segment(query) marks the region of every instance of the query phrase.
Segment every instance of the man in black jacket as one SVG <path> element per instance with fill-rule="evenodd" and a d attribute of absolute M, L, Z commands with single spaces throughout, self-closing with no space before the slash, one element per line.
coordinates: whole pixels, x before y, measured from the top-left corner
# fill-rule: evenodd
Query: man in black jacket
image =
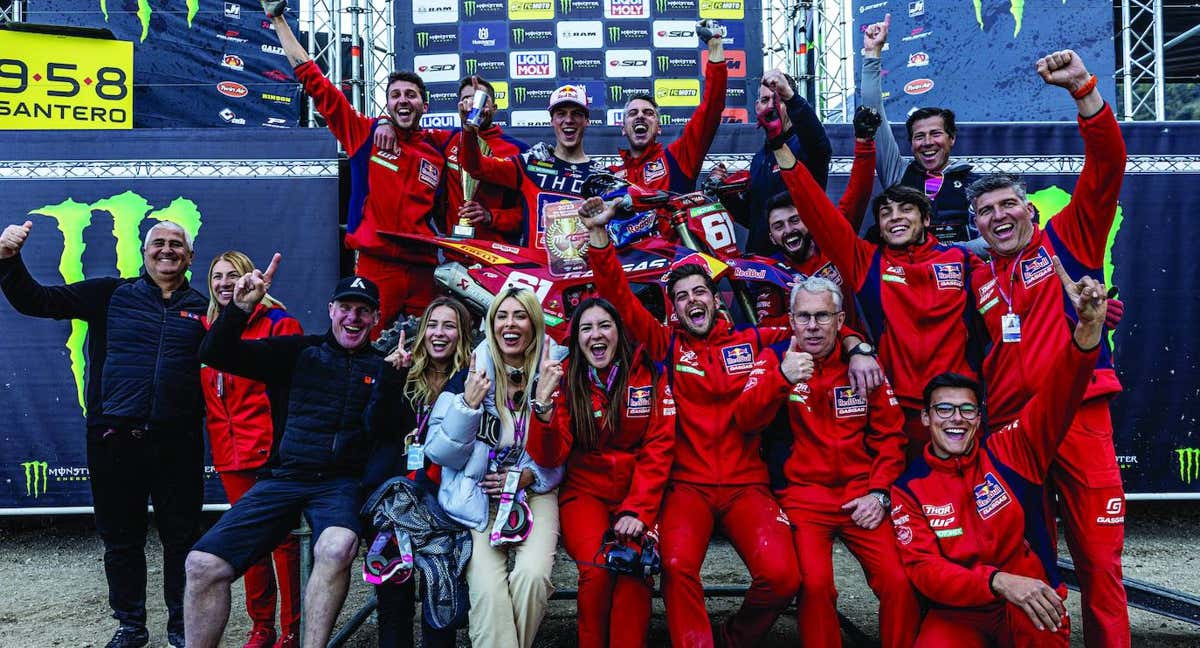
<path fill-rule="evenodd" d="M 103 277 L 61 286 L 43 286 L 31 277 L 19 253 L 32 229 L 32 222 L 7 227 L 0 236 L 0 287 L 15 310 L 33 317 L 82 320 L 88 324 L 87 455 L 96 524 L 105 547 L 104 562 L 113 616 L 121 623 L 108 648 L 138 648 L 147 644 L 145 546 L 148 498 L 153 502 L 158 530 L 164 549 L 164 594 L 168 610 L 168 642 L 173 646 L 183 646 L 184 558 L 195 539 L 203 497 L 203 441 L 200 433 L 203 410 L 197 350 L 205 332 L 201 319 L 207 308 L 207 299 L 187 284 L 186 272 L 193 259 L 192 241 L 181 225 L 161 221 L 148 231 L 143 249 L 144 273 L 136 278 Z"/>
<path fill-rule="evenodd" d="M 196 544 L 187 558 L 186 620 L 188 648 L 206 648 L 218 645 L 230 612 L 230 583 L 268 553 L 295 527 L 301 512 L 308 519 L 315 539 L 314 564 L 304 597 L 305 646 L 325 646 L 347 593 L 350 564 L 357 554 L 362 496 L 360 485 L 372 434 L 379 434 L 385 424 L 391 432 L 410 429 L 416 422 L 401 414 L 403 374 L 369 344 L 369 333 L 379 319 L 379 293 L 376 285 L 364 277 L 350 276 L 340 281 L 328 307 L 332 327 L 326 335 L 278 336 L 257 340 L 241 340 L 248 317 L 266 293 L 279 261 L 278 253 L 265 273 L 257 271 L 238 279 L 232 305 L 222 310 L 199 349 L 202 361 L 219 369 L 267 384 L 276 430 L 282 430 L 281 441 L 269 471 Z"/>

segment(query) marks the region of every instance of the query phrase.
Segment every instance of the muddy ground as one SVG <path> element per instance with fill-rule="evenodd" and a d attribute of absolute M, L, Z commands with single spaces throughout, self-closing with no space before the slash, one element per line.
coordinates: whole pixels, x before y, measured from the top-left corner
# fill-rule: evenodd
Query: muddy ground
<path fill-rule="evenodd" d="M 115 627 L 107 606 L 100 543 L 88 517 L 42 518 L 24 519 L 0 518 L 0 646 L 104 646 Z M 1200 503 L 1130 503 L 1125 564 L 1126 576 L 1200 595 Z M 839 545 L 834 549 L 840 595 L 839 611 L 870 637 L 876 638 L 876 603 L 852 557 Z M 1133 646 L 1200 647 L 1200 628 L 1134 609 L 1131 613 Z M 538 647 L 571 646 L 575 641 L 575 609 L 573 601 L 552 601 L 537 642 Z M 161 550 L 153 531 L 147 547 L 150 568 L 149 589 L 151 646 L 165 646 L 165 609 L 161 599 Z M 717 540 L 709 552 L 703 575 L 706 584 L 744 584 L 747 580 L 743 564 L 725 542 Z M 239 582 L 234 588 L 233 614 L 222 645 L 240 647 L 249 627 Z M 800 633 L 791 612 L 779 621 L 761 648 L 797 646 Z M 340 623 L 345 621 L 368 597 L 368 588 L 356 574 Z M 662 602 L 657 600 L 651 628 L 650 645 L 668 645 Z M 562 553 L 554 578 L 559 587 L 575 587 L 575 569 Z M 735 609 L 738 599 L 710 598 L 709 611 L 718 622 Z M 370 621 L 349 642 L 347 646 L 375 646 L 375 631 Z M 1067 602 L 1078 630 L 1079 596 L 1073 591 Z M 1081 633 L 1074 633 L 1072 646 L 1082 646 Z M 460 633 L 461 644 L 466 645 L 465 633 Z"/>

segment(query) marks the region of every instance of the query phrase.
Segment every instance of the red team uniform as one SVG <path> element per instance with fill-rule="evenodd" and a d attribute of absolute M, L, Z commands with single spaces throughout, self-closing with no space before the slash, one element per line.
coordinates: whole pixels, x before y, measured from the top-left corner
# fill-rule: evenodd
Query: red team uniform
<path fill-rule="evenodd" d="M 741 392 L 758 353 L 766 346 L 790 337 L 789 328 L 738 329 L 720 317 L 707 337 L 700 339 L 679 327 L 669 327 L 656 320 L 633 295 L 612 245 L 590 249 L 588 254 L 598 294 L 610 300 L 626 319 L 632 337 L 644 344 L 651 358 L 665 361 L 671 390 L 678 405 L 674 463 L 659 519 L 662 532 L 663 588 L 668 625 L 673 644 L 684 646 L 713 646 L 713 637 L 698 573 L 717 523 L 748 567 L 753 582 L 740 609 L 724 629 L 726 646 L 750 645 L 762 637 L 799 589 L 800 579 L 786 518 L 769 490 L 767 468 L 760 454 L 761 436 L 734 430 L 730 405 Z"/>
<path fill-rule="evenodd" d="M 782 172 L 802 219 L 816 243 L 840 271 L 845 282 L 856 291 L 861 315 L 874 335 L 879 351 L 879 362 L 891 380 L 907 419 L 905 429 L 913 443 L 928 441 L 928 432 L 921 426 L 918 414 L 922 407 L 922 391 L 930 378 L 947 371 L 974 377 L 979 375 L 968 362 L 969 334 L 968 322 L 974 305 L 970 298 L 969 282 L 973 265 L 979 261 L 963 248 L 942 245 L 927 231 L 924 242 L 902 250 L 860 239 L 805 168 L 799 164 Z M 864 145 L 856 142 L 856 152 Z"/>
<path fill-rule="evenodd" d="M 1042 390 L 1059 370 L 1050 351 L 1066 344 L 1071 334 L 1066 322 L 1076 315 L 1050 263 L 1057 254 L 1070 276 L 1090 275 L 1103 283 L 1103 263 L 1108 234 L 1113 222 L 1126 159 L 1125 145 L 1111 108 L 1106 105 L 1096 116 L 1077 118 L 1085 147 L 1085 162 L 1070 203 L 1033 232 L 1032 240 L 1015 256 L 993 255 L 992 264 L 973 274 L 971 285 L 992 345 L 983 363 L 989 421 L 993 429 L 1013 421 L 1023 404 Z M 1099 358 L 1079 409 L 1049 474 L 1063 501 L 1059 511 L 1065 522 L 1068 543 L 1080 581 L 1084 611 L 1084 634 L 1088 646 L 1127 646 L 1131 642 L 1120 559 L 1124 540 L 1124 492 L 1114 450 L 1108 400 L 1122 389 L 1113 367 L 1111 346 L 1103 335 Z M 1002 320 L 1011 308 L 1020 318 L 1020 342 L 1002 342 Z"/>
<path fill-rule="evenodd" d="M 816 361 L 812 378 L 793 385 L 781 373 L 779 355 L 787 348 L 764 351 L 754 365 L 744 391 L 733 406 L 734 428 L 748 434 L 770 425 L 781 407 L 785 407 L 792 438 L 791 450 L 781 467 L 787 486 L 775 492 L 794 528 L 793 535 L 803 581 L 798 607 L 798 621 L 806 646 L 841 646 L 832 559 L 833 539 L 838 536 L 863 566 L 869 584 L 880 600 L 879 615 L 882 644 L 890 648 L 910 648 L 915 637 L 920 616 L 917 598 L 899 563 L 894 536 L 887 519 L 874 529 L 861 528 L 841 506 L 872 491 L 888 492 L 905 465 L 904 417 L 887 382 L 864 397 L 851 390 L 847 363 L 838 349 Z"/>
<path fill-rule="evenodd" d="M 441 152 L 449 135 L 447 131 L 397 130 L 397 153 L 379 149 L 372 142 L 377 119 L 357 112 L 338 89 L 327 80 L 313 61 L 295 67 L 295 74 L 327 122 L 329 128 L 350 157 L 351 194 L 345 244 L 358 252 L 356 273 L 374 281 L 380 289 L 380 320 L 373 334 L 377 334 L 398 314 L 420 315 L 436 294 L 433 272 L 438 256 L 433 247 L 410 242 L 401 244 L 381 237 L 379 231 L 428 235 L 435 235 L 444 183 L 444 159 Z"/>
<path fill-rule="evenodd" d="M 973 449 L 961 456 L 940 459 L 927 447 L 893 486 L 892 522 L 904 567 L 913 584 L 932 604 L 921 626 L 918 647 L 986 648 L 998 637 L 1000 647 L 1068 646 L 1069 623 L 1065 622 L 1058 632 L 1037 630 L 1024 611 L 1000 598 L 991 588 L 992 579 L 998 570 L 1047 582 L 1065 599 L 1067 589 L 1058 577 L 1055 546 L 1044 515 L 1043 481 L 1087 387 L 1099 351 L 1084 352 L 1071 340 L 1064 340 L 1057 353 L 1043 350 L 1058 371 L 1048 375 L 1040 390 L 1009 424 L 984 437 L 979 429 Z"/>
<path fill-rule="evenodd" d="M 651 590 L 645 579 L 628 576 L 617 576 L 594 564 L 604 535 L 620 515 L 631 512 L 651 530 L 655 526 L 673 457 L 672 450 L 675 434 L 675 406 L 664 374 L 655 376 L 647 362 L 644 350 L 636 351 L 624 394 L 609 394 L 603 386 L 593 383 L 591 391 L 592 412 L 599 424 L 613 397 L 621 399 L 620 417 L 615 425 L 601 429 L 596 448 L 586 452 L 574 447 L 567 391 L 561 389 L 554 395 L 555 406 L 550 424 L 533 417 L 527 449 L 538 465 L 555 466 L 566 463 L 566 473 L 559 495 L 561 528 L 565 550 L 579 564 L 578 633 L 580 648 L 644 645 L 649 625 Z"/>
<path fill-rule="evenodd" d="M 717 131 L 725 105 L 728 68 L 725 62 L 714 63 L 706 59 L 704 94 L 699 104 L 677 140 L 665 147 L 657 141 L 649 145 L 641 155 L 634 158 L 629 150 L 619 150 L 621 164 L 610 166 L 609 170 L 633 184 L 646 188 L 685 194 L 694 190 L 703 162 Z"/>
<path fill-rule="evenodd" d="M 230 504 L 236 503 L 257 480 L 258 472 L 269 460 L 276 440 L 269 401 L 265 384 L 205 366 L 201 366 L 201 384 L 206 406 L 206 424 L 214 467 L 217 471 Z M 295 535 L 289 535 L 270 555 L 245 571 L 246 608 L 255 628 L 274 628 L 277 593 L 280 600 L 280 619 L 281 635 L 299 635 L 300 598 L 299 567 L 299 543 Z M 257 339 L 279 335 L 302 335 L 303 331 L 298 321 L 280 307 L 269 308 L 260 303 L 249 317 L 242 339 Z M 271 557 L 276 569 L 272 575 Z"/>

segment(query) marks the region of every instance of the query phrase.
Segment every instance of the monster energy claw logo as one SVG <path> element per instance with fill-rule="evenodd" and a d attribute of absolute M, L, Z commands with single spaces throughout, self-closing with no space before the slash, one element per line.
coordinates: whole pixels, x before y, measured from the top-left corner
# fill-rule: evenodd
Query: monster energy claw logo
<path fill-rule="evenodd" d="M 140 41 L 145 41 L 149 32 L 150 22 L 150 18 L 153 12 L 151 8 L 148 0 L 137 0 L 137 13 L 141 26 Z M 197 15 L 199 7 L 199 0 L 186 0 L 188 26 L 191 27 L 195 16 Z M 106 23 L 109 19 L 107 7 L 107 0 L 99 0 L 99 8 L 103 15 Z"/>
<path fill-rule="evenodd" d="M 622 87 L 618 85 L 609 86 L 609 96 L 611 101 L 618 102 L 622 99 L 624 91 Z"/>
<path fill-rule="evenodd" d="M 512 28 L 512 36 L 514 44 L 523 44 L 525 37 L 525 29 L 521 27 Z"/>
<path fill-rule="evenodd" d="M 672 115 L 659 114 L 659 121 L 661 126 L 667 126 L 671 125 L 672 119 Z"/>
<path fill-rule="evenodd" d="M 670 66 L 670 61 L 669 56 L 665 55 L 656 55 L 656 61 L 657 67 L 659 72 L 664 72 L 668 70 Z"/>
<path fill-rule="evenodd" d="M 574 56 L 561 56 L 560 59 L 560 71 L 563 73 L 570 74 L 573 70 Z"/>
<path fill-rule="evenodd" d="M 474 16 L 476 12 L 476 0 L 465 0 L 463 7 L 465 15 L 469 17 Z"/>
<path fill-rule="evenodd" d="M 515 103 L 524 103 L 526 96 L 526 88 L 522 86 L 517 86 L 512 89 Z"/>
<path fill-rule="evenodd" d="M 30 215 L 40 215 L 54 219 L 63 237 L 63 249 L 58 267 L 61 276 L 67 284 L 86 279 L 83 264 L 84 232 L 91 225 L 94 212 L 108 212 L 112 219 L 112 233 L 115 239 L 116 269 L 121 277 L 137 277 L 142 266 L 140 225 L 145 220 L 168 221 L 179 224 L 194 240 L 202 224 L 201 215 L 195 202 L 179 196 L 166 207 L 155 210 L 145 198 L 131 191 L 127 191 L 86 205 L 69 198 L 58 204 L 45 206 L 29 211 Z M 77 397 L 81 409 L 86 410 L 84 398 L 84 377 L 87 373 L 84 346 L 88 329 L 87 323 L 81 320 L 71 320 L 71 332 L 66 343 L 77 390 Z"/>
<path fill-rule="evenodd" d="M 609 40 L 613 42 L 619 41 L 621 39 L 620 26 L 608 26 L 608 32 Z"/>
<path fill-rule="evenodd" d="M 464 61 L 465 66 L 467 75 L 472 76 L 476 74 L 477 70 L 478 60 L 474 58 L 469 58 Z"/>
<path fill-rule="evenodd" d="M 573 0 L 560 0 L 560 12 L 565 14 L 571 12 L 573 8 Z"/>
<path fill-rule="evenodd" d="M 656 8 L 659 13 L 665 12 L 667 7 L 667 0 L 656 0 Z"/>
<path fill-rule="evenodd" d="M 420 48 L 425 48 L 429 46 L 430 33 L 426 31 L 416 32 L 417 46 Z"/>
<path fill-rule="evenodd" d="M 48 480 L 48 462 L 42 461 L 30 461 L 21 463 L 24 471 L 26 490 L 26 495 L 37 498 L 46 493 Z"/>
<path fill-rule="evenodd" d="M 1179 462 L 1180 478 L 1185 484 L 1191 484 L 1195 479 L 1200 479 L 1200 448 L 1181 448 L 1176 450 Z"/>

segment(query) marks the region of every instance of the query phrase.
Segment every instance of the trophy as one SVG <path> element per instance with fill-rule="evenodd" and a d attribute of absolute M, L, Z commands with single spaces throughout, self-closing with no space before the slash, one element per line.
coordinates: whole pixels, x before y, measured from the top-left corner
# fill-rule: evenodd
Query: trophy
<path fill-rule="evenodd" d="M 468 123 L 478 128 L 482 119 L 482 110 L 490 97 L 484 89 L 477 89 L 472 98 L 472 106 L 467 118 Z M 464 203 L 472 200 L 478 188 L 479 181 L 460 168 L 461 181 Z M 453 226 L 452 234 L 453 238 L 475 238 L 475 228 L 468 219 L 460 217 L 457 224 Z M 476 134 L 470 133 L 464 129 L 461 137 L 477 137 L 481 155 L 490 157 L 491 149 L 487 142 Z"/>

